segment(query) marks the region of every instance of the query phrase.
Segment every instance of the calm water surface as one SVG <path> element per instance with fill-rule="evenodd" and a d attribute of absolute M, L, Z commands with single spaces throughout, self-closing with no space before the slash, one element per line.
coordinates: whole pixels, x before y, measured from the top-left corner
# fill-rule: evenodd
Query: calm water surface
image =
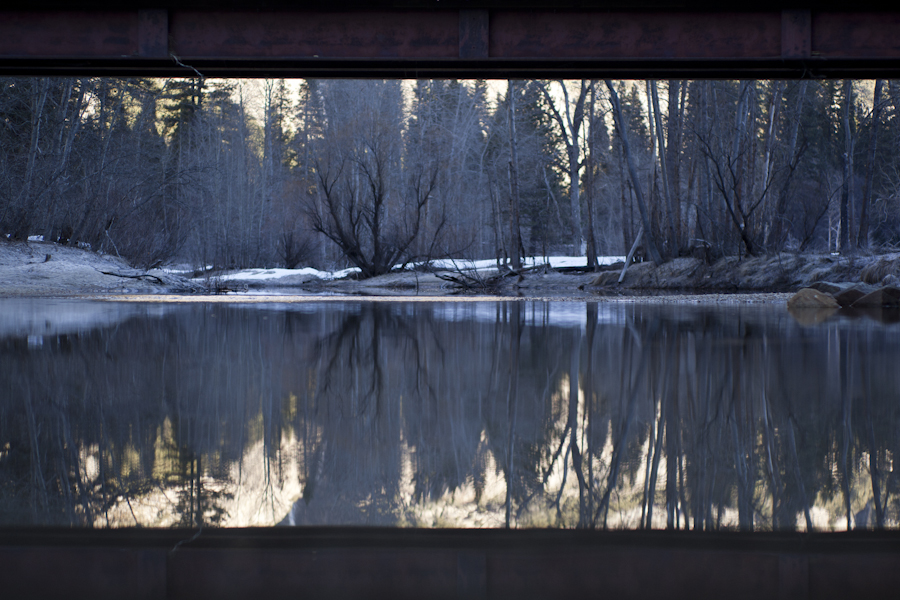
<path fill-rule="evenodd" d="M 0 302 L 0 525 L 149 526 L 347 525 L 358 524 L 415 527 L 547 527 L 832 530 L 899 526 L 900 504 L 893 458 L 900 449 L 900 324 L 867 316 L 790 315 L 783 305 L 706 307 L 564 302 L 339 302 L 181 305 L 43 300 L 4 300 Z"/>

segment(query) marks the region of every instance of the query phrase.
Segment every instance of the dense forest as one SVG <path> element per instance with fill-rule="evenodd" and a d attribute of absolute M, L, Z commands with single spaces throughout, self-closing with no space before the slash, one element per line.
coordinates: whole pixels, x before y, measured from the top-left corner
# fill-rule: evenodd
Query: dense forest
<path fill-rule="evenodd" d="M 792 251 L 870 252 L 900 244 L 900 81 L 549 81 L 367 80 L 237 81 L 190 79 L 1 78 L 0 83 L 0 234 L 14 241 L 34 236 L 118 255 L 141 267 L 177 262 L 220 269 L 259 266 L 359 267 L 364 275 L 377 275 L 399 264 L 444 257 L 501 258 L 517 268 L 521 255 L 586 255 L 625 254 L 640 236 L 644 256 L 657 261 L 687 254 L 704 258 Z"/>

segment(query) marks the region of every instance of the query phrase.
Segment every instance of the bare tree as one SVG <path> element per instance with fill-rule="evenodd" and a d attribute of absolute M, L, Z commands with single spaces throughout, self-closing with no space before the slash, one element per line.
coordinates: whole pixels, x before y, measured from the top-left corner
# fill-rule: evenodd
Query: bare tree
<path fill-rule="evenodd" d="M 626 159 L 637 204 L 640 212 L 644 233 L 647 237 L 647 244 L 652 260 L 658 264 L 662 263 L 663 259 L 660 253 L 650 225 L 649 215 L 646 207 L 634 158 L 628 138 L 628 132 L 615 86 L 611 80 L 604 81 L 608 89 L 615 119 L 616 126 Z"/>
<path fill-rule="evenodd" d="M 585 80 L 581 80 L 578 94 L 574 101 L 574 106 L 570 106 L 569 91 L 564 81 L 557 81 L 563 96 L 563 116 L 550 94 L 548 84 L 541 83 L 541 89 L 565 147 L 566 159 L 564 167 L 569 180 L 569 193 L 572 217 L 573 254 L 585 253 L 581 211 L 581 196 L 580 175 L 583 164 L 581 157 L 581 145 L 580 141 L 584 124 L 584 112 L 585 102 L 592 84 Z"/>
<path fill-rule="evenodd" d="M 755 239 L 755 213 L 767 196 L 771 181 L 771 176 L 755 194 L 749 182 L 753 178 L 750 166 L 756 159 L 750 141 L 755 139 L 755 124 L 752 117 L 755 94 L 755 82 L 743 81 L 740 85 L 737 104 L 731 128 L 723 131 L 716 119 L 710 120 L 705 130 L 699 130 L 695 132 L 703 153 L 710 162 L 713 182 L 719 193 L 726 213 L 748 256 L 758 253 L 758 245 Z M 712 100 L 715 106 L 715 93 Z"/>
<path fill-rule="evenodd" d="M 509 161 L 510 198 L 509 242 L 508 247 L 512 270 L 518 270 L 522 268 L 522 246 L 519 219 L 520 196 L 519 191 L 519 170 L 517 149 L 518 141 L 516 130 L 515 82 L 508 79 L 507 96 L 506 100 L 508 117 Z"/>
<path fill-rule="evenodd" d="M 401 173 L 401 138 L 399 110 L 399 87 L 395 84 L 383 84 L 380 89 L 373 90 L 360 86 L 332 90 L 328 132 L 319 149 L 315 170 L 320 197 L 319 202 L 307 201 L 307 214 L 312 228 L 337 245 L 343 256 L 359 269 L 365 278 L 387 273 L 399 262 L 406 262 L 412 258 L 410 251 L 419 234 L 425 211 L 437 183 L 437 170 Z M 351 97 L 335 97 L 343 92 Z"/>
<path fill-rule="evenodd" d="M 671 254 L 678 255 L 678 239 L 676 225 L 676 215 L 678 208 L 670 184 L 667 161 L 666 142 L 663 132 L 663 126 L 660 112 L 657 83 L 652 79 L 649 84 L 656 128 L 657 146 L 666 211 L 668 216 L 667 220 L 671 247 Z M 673 100 L 670 96 L 670 107 Z"/>

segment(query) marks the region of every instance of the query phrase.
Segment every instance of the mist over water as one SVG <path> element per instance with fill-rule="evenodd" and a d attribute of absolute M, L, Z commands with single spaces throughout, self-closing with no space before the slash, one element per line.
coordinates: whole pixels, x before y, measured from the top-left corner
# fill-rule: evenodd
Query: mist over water
<path fill-rule="evenodd" d="M 341 302 L 161 305 L 49 300 L 0 300 L 0 525 L 71 525 L 79 527 L 305 525 L 378 525 L 412 527 L 550 527 L 784 530 L 898 527 L 900 511 L 893 459 L 900 446 L 900 324 L 865 318 L 795 319 L 782 305 L 694 307 L 606 302 Z"/>

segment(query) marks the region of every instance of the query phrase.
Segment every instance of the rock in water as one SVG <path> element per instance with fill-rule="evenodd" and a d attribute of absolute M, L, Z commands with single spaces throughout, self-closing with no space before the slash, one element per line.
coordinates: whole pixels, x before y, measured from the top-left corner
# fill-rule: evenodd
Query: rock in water
<path fill-rule="evenodd" d="M 842 286 L 833 283 L 821 281 L 812 284 L 808 286 L 809 289 L 813 289 L 824 293 L 834 295 L 840 292 L 844 289 Z"/>
<path fill-rule="evenodd" d="M 834 294 L 835 300 L 843 307 L 852 305 L 858 300 L 866 295 L 867 293 L 857 288 L 849 288 L 851 289 L 846 289 Z"/>
<path fill-rule="evenodd" d="M 888 287 L 874 291 L 856 300 L 852 305 L 854 308 L 877 307 L 896 307 L 900 306 L 900 293 L 896 292 L 897 288 Z"/>
<path fill-rule="evenodd" d="M 900 301 L 900 287 L 892 285 L 887 285 L 882 288 L 883 293 Z"/>
<path fill-rule="evenodd" d="M 805 308 L 839 308 L 839 304 L 833 297 L 812 288 L 803 288 L 787 301 L 788 308 L 794 309 Z"/>

